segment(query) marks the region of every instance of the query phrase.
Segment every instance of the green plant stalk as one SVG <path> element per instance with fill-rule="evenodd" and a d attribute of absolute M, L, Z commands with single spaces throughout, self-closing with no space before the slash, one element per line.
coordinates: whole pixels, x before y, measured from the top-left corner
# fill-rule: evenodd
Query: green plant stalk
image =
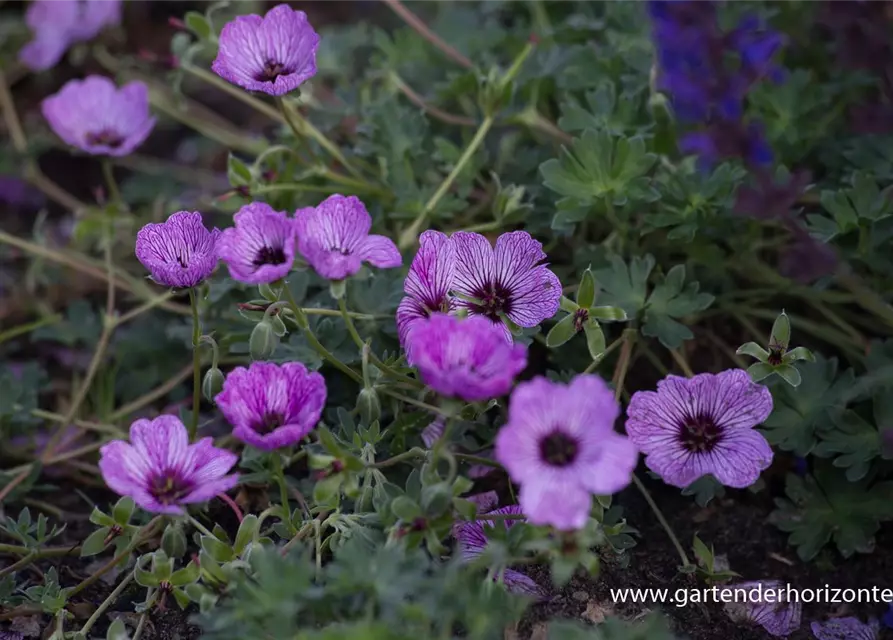
<path fill-rule="evenodd" d="M 306 316 L 301 308 L 296 302 L 292 293 L 288 287 L 284 285 L 283 290 L 290 308 L 295 317 L 296 322 L 303 332 L 306 339 L 312 348 L 323 358 L 357 383 L 362 385 L 362 376 L 348 366 L 343 363 L 323 345 L 319 341 L 313 333 L 309 326 Z"/>
<path fill-rule="evenodd" d="M 192 526 L 200 532 L 212 538 L 216 538 L 216 536 L 204 525 L 192 516 L 187 513 L 186 519 Z"/>
<path fill-rule="evenodd" d="M 605 358 L 624 343 L 623 335 L 616 339 L 596 358 L 587 366 L 582 373 L 585 375 L 592 373 Z"/>
<path fill-rule="evenodd" d="M 105 599 L 97 608 L 84 624 L 79 633 L 85 636 L 92 628 L 107 609 L 121 594 L 135 577 L 135 572 L 130 572 L 121 582 Z"/>
<path fill-rule="evenodd" d="M 379 469 L 389 467 L 407 461 L 419 458 L 427 458 L 430 452 L 419 447 L 415 447 L 411 449 L 380 462 L 368 464 L 366 466 L 371 469 Z"/>
<path fill-rule="evenodd" d="M 274 450 L 271 455 L 272 461 L 272 470 L 279 488 L 280 495 L 280 499 L 282 506 L 282 518 L 293 537 L 298 532 L 291 520 L 291 511 L 289 506 L 288 489 L 282 464 L 280 452 Z"/>
<path fill-rule="evenodd" d="M 195 441 L 197 435 L 201 397 L 201 370 L 200 341 L 201 331 L 197 298 L 194 288 L 190 288 L 189 292 L 191 311 L 192 309 L 192 326 L 193 361 L 192 365 L 193 379 L 193 399 L 191 420 L 189 430 L 189 437 L 190 441 Z"/>
<path fill-rule="evenodd" d="M 109 196 L 112 202 L 118 207 L 123 206 L 123 201 L 121 195 L 120 190 L 114 177 L 112 162 L 107 158 L 103 158 L 101 165 L 105 182 L 109 191 Z"/>
<path fill-rule="evenodd" d="M 0 344 L 17 337 L 31 332 L 42 327 L 55 324 L 62 320 L 62 316 L 58 314 L 54 314 L 25 324 L 14 327 L 0 333 Z"/>

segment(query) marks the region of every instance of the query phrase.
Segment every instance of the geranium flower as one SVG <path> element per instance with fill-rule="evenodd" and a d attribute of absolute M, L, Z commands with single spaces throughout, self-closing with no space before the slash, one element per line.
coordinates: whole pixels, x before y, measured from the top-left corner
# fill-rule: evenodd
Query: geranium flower
<path fill-rule="evenodd" d="M 278 212 L 266 203 L 256 202 L 243 206 L 234 216 L 235 227 L 224 229 L 218 242 L 218 251 L 220 259 L 227 263 L 231 277 L 240 282 L 251 284 L 272 283 L 286 276 L 292 268 L 295 254 L 295 224 L 293 219 L 286 217 L 285 212 Z"/>
<path fill-rule="evenodd" d="M 541 377 L 519 384 L 510 399 L 508 419 L 496 437 L 494 458 L 502 464 L 513 481 L 521 485 L 518 503 L 532 524 L 553 526 L 562 530 L 580 529 L 586 524 L 591 506 L 591 495 L 610 495 L 628 486 L 639 455 L 630 439 L 613 431 L 613 424 L 621 411 L 612 391 L 602 379 L 593 375 L 579 375 L 567 386 Z"/>
<path fill-rule="evenodd" d="M 453 528 L 453 535 L 457 542 L 461 556 L 464 561 L 470 562 L 482 554 L 488 543 L 485 528 L 491 528 L 497 526 L 492 519 L 488 521 L 487 516 L 494 515 L 521 515 L 523 510 L 517 505 L 511 505 L 505 507 L 489 510 L 474 521 L 456 523 Z M 536 582 L 526 575 L 518 571 L 510 569 L 503 569 L 502 574 L 503 582 L 509 591 L 533 597 L 537 599 L 546 599 L 546 593 Z M 484 494 L 478 500 L 479 510 L 485 511 L 496 495 Z M 498 521 L 506 529 L 523 520 L 517 519 L 507 520 L 503 519 Z M 498 580 L 499 576 L 494 576 L 494 580 Z"/>
<path fill-rule="evenodd" d="M 447 397 L 457 397 L 470 402 L 481 401 L 504 395 L 510 391 L 514 378 L 526 367 L 527 351 L 525 346 L 506 343 L 501 333 L 486 318 L 474 317 L 463 319 L 443 314 L 434 314 L 430 319 L 422 320 L 414 329 L 411 337 L 413 364 L 418 370 L 423 381 L 436 392 Z"/>
<path fill-rule="evenodd" d="M 740 489 L 752 485 L 772 461 L 773 452 L 763 435 L 753 429 L 768 417 L 772 410 L 772 396 L 766 387 L 753 383 L 745 370 L 735 369 L 716 374 L 701 374 L 688 378 L 669 375 L 657 385 L 657 392 L 641 391 L 634 394 L 628 406 L 626 428 L 627 434 L 646 456 L 646 465 L 667 483 L 679 487 L 686 487 L 704 475 L 713 474 L 721 484 Z"/>
<path fill-rule="evenodd" d="M 518 231 L 502 234 L 493 248 L 485 237 L 477 233 L 455 232 L 451 237 L 455 253 L 455 269 L 452 284 L 457 306 L 467 308 L 470 314 L 482 315 L 503 328 L 506 339 L 511 340 L 511 333 L 504 323 L 504 317 L 521 327 L 533 327 L 553 316 L 558 311 L 561 294 L 561 286 L 557 276 L 544 265 L 546 257 L 541 244 L 526 232 Z"/>
<path fill-rule="evenodd" d="M 449 312 L 455 306 L 449 294 L 452 284 L 455 260 L 453 245 L 446 234 L 435 231 L 425 231 L 419 238 L 420 247 L 411 264 L 404 286 L 405 296 L 398 306 L 396 317 L 399 338 L 411 363 L 411 352 L 408 337 L 411 330 L 418 322 L 437 312 Z"/>
<path fill-rule="evenodd" d="M 203 502 L 234 487 L 239 479 L 236 474 L 226 475 L 239 459 L 237 455 L 227 450 L 214 448 L 212 438 L 204 438 L 193 444 L 189 444 L 187 430 L 177 416 L 164 415 L 151 420 L 143 419 L 133 422 L 130 431 L 130 442 L 113 441 L 100 448 L 99 468 L 107 485 L 118 494 L 131 497 L 136 505 L 150 512 L 175 515 L 184 513 L 183 505 Z"/>
<path fill-rule="evenodd" d="M 370 234 L 371 218 L 363 203 L 356 197 L 335 194 L 329 197 L 317 206 L 298 210 L 295 215 L 298 237 L 298 249 L 310 265 L 322 276 L 330 280 L 342 280 L 360 270 L 363 261 L 379 268 L 392 268 L 402 265 L 402 258 L 394 242 L 385 236 Z"/>
<path fill-rule="evenodd" d="M 135 249 L 136 257 L 150 273 L 153 280 L 163 285 L 179 288 L 188 288 L 196 286 L 212 273 L 218 262 L 218 257 L 216 245 L 220 232 L 217 228 L 210 232 L 204 225 L 200 213 L 180 211 L 173 214 L 163 223 L 148 223 L 137 234 Z"/>
<path fill-rule="evenodd" d="M 831 619 L 825 622 L 812 622 L 810 627 L 813 634 L 817 640 L 877 640 L 879 629 L 879 623 L 876 619 L 870 620 L 867 624 L 854 617 Z"/>
<path fill-rule="evenodd" d="M 799 600 L 791 601 L 786 600 L 786 589 L 779 580 L 760 580 L 730 585 L 724 588 L 733 591 L 731 602 L 725 602 L 724 607 L 729 617 L 738 622 L 760 626 L 770 634 L 777 637 L 785 637 L 799 629 L 801 622 L 802 605 Z M 771 596 L 766 596 L 769 591 L 773 592 Z"/>
<path fill-rule="evenodd" d="M 215 73 L 230 82 L 251 91 L 258 91 L 279 97 L 292 91 L 317 73 L 316 54 L 320 38 L 308 21 L 305 12 L 293 9 L 284 3 L 269 10 L 263 18 L 255 14 L 239 16 L 224 26 L 220 34 L 218 54 L 211 67 Z"/>
<path fill-rule="evenodd" d="M 302 363 L 292 362 L 281 365 L 265 362 L 254 362 L 247 369 L 239 366 L 226 376 L 222 390 L 215 398 L 216 405 L 234 428 L 233 435 L 247 444 L 268 451 L 293 445 L 306 436 L 319 422 L 326 399 L 326 386 L 322 375 L 316 372 L 309 372 Z"/>
<path fill-rule="evenodd" d="M 66 83 L 59 92 L 43 100 L 41 107 L 43 115 L 54 132 L 67 144 L 92 155 L 124 156 L 129 154 L 145 140 L 154 127 L 155 118 L 150 116 L 149 107 L 148 88 L 143 82 L 135 81 L 124 85 L 119 89 L 111 79 L 102 76 L 92 75 L 82 80 L 72 80 Z"/>
<path fill-rule="evenodd" d="M 106 27 L 121 23 L 122 0 L 34 0 L 29 6 L 25 16 L 25 21 L 33 34 L 33 39 L 20 50 L 19 59 L 25 66 L 34 71 L 46 70 L 56 65 L 65 53 L 73 44 L 90 40 Z"/>

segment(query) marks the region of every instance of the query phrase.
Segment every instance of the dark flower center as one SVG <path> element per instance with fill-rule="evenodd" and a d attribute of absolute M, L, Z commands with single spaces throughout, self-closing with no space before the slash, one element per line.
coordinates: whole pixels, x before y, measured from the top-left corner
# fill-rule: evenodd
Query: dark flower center
<path fill-rule="evenodd" d="M 284 417 L 278 413 L 266 413 L 262 419 L 253 425 L 253 430 L 257 432 L 260 435 L 267 435 L 283 425 L 285 421 Z"/>
<path fill-rule="evenodd" d="M 769 354 L 767 360 L 768 364 L 775 366 L 781 365 L 783 361 L 784 351 L 783 346 L 769 344 Z"/>
<path fill-rule="evenodd" d="M 193 488 L 193 484 L 172 471 L 167 471 L 152 478 L 149 485 L 149 493 L 162 504 L 166 505 L 178 502 L 184 497 L 191 492 Z"/>
<path fill-rule="evenodd" d="M 177 254 L 176 259 L 181 268 L 185 269 L 189 269 L 189 262 L 188 255 L 181 254 Z"/>
<path fill-rule="evenodd" d="M 555 430 L 540 441 L 539 445 L 541 458 L 551 465 L 557 467 L 565 467 L 573 464 L 578 454 L 579 450 L 578 442 L 573 438 L 560 430 Z"/>
<path fill-rule="evenodd" d="M 283 248 L 279 247 L 276 248 L 264 246 L 257 253 L 252 264 L 258 267 L 265 265 L 279 265 L 286 262 L 286 257 Z"/>
<path fill-rule="evenodd" d="M 86 141 L 88 145 L 95 146 L 102 145 L 113 149 L 119 147 L 124 141 L 124 137 L 111 129 L 106 128 L 96 132 L 88 132 L 86 135 Z"/>
<path fill-rule="evenodd" d="M 511 292 L 501 284 L 497 282 L 490 284 L 479 290 L 474 292 L 473 297 L 480 301 L 480 304 L 475 303 L 470 305 L 470 309 L 475 313 L 486 316 L 495 322 L 501 322 L 500 313 L 509 313 L 512 307 Z"/>
<path fill-rule="evenodd" d="M 574 311 L 574 321 L 573 319 L 575 333 L 582 331 L 585 323 L 589 318 L 589 313 L 588 309 L 581 308 Z"/>
<path fill-rule="evenodd" d="M 684 447 L 689 451 L 695 453 L 711 452 L 722 438 L 722 430 L 710 415 L 699 414 L 692 417 L 687 417 L 681 424 L 679 430 L 679 437 Z"/>
<path fill-rule="evenodd" d="M 274 82 L 279 75 L 286 75 L 290 73 L 290 71 L 284 64 L 271 60 L 267 60 L 264 65 L 263 69 L 255 76 L 255 80 L 263 82 L 264 81 Z"/>

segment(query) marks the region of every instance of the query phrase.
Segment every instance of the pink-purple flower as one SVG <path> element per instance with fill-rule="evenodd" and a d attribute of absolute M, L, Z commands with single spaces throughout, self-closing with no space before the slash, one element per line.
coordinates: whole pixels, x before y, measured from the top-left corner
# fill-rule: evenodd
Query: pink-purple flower
<path fill-rule="evenodd" d="M 363 203 L 357 197 L 334 194 L 317 206 L 298 210 L 295 215 L 298 237 L 298 249 L 310 265 L 322 276 L 330 280 L 342 280 L 359 271 L 364 261 L 378 268 L 392 268 L 402 265 L 402 258 L 394 242 L 385 236 L 370 234 L 371 217 Z"/>
<path fill-rule="evenodd" d="M 788 599 L 786 587 L 778 580 L 759 580 L 721 587 L 731 591 L 724 605 L 724 609 L 731 619 L 741 623 L 757 625 L 764 629 L 771 635 L 778 637 L 786 637 L 798 629 L 801 623 L 802 605 L 797 597 L 792 601 Z"/>
<path fill-rule="evenodd" d="M 455 262 L 453 246 L 448 236 L 443 233 L 429 230 L 422 233 L 419 239 L 420 247 L 410 267 L 404 286 L 406 295 L 398 306 L 396 320 L 400 342 L 407 351 L 407 356 L 411 361 L 411 349 L 408 337 L 411 330 L 418 322 L 427 318 L 433 313 L 447 313 L 455 306 L 450 296 Z"/>
<path fill-rule="evenodd" d="M 148 88 L 143 82 L 135 81 L 125 84 L 119 89 L 111 79 L 102 76 L 92 75 L 82 80 L 71 80 L 57 93 L 43 100 L 41 107 L 43 115 L 54 132 L 67 144 L 92 155 L 125 156 L 145 141 L 155 125 L 155 118 L 150 115 L 149 108 Z"/>
<path fill-rule="evenodd" d="M 291 362 L 281 365 L 265 362 L 254 362 L 247 369 L 239 366 L 226 376 L 222 391 L 216 396 L 215 401 L 219 409 L 234 428 L 233 436 L 256 448 L 269 451 L 293 445 L 305 437 L 319 422 L 326 400 L 326 386 L 322 375 L 316 372 L 309 372 L 302 363 Z"/>
<path fill-rule="evenodd" d="M 33 0 L 26 13 L 25 20 L 34 38 L 19 51 L 19 59 L 25 66 L 34 71 L 41 71 L 53 67 L 73 44 L 90 40 L 106 27 L 121 23 L 122 0 Z"/>
<path fill-rule="evenodd" d="M 720 483 L 729 487 L 742 488 L 752 485 L 772 461 L 773 452 L 763 435 L 753 428 L 768 417 L 773 407 L 772 396 L 766 387 L 753 383 L 745 371 L 737 369 L 714 374 L 699 374 L 689 378 L 668 376 L 658 384 L 656 392 L 641 391 L 634 394 L 628 406 L 626 428 L 628 435 L 646 456 L 646 465 L 667 483 L 679 487 L 686 487 L 704 475 L 713 474 Z"/>
<path fill-rule="evenodd" d="M 238 481 L 237 474 L 227 474 L 237 462 L 238 456 L 232 452 L 214 447 L 212 438 L 204 438 L 190 445 L 186 428 L 176 416 L 162 415 L 153 420 L 141 419 L 134 422 L 130 430 L 130 442 L 113 441 L 100 448 L 99 468 L 107 485 L 118 494 L 131 497 L 136 505 L 150 512 L 175 515 L 184 513 L 183 505 L 204 502 L 234 487 Z"/>
<path fill-rule="evenodd" d="M 484 515 L 479 516 L 477 520 L 468 522 L 460 522 L 453 526 L 453 535 L 457 542 L 461 558 L 468 563 L 480 556 L 484 551 L 488 542 L 485 528 L 494 528 L 494 522 L 500 522 L 506 529 L 523 520 L 517 519 L 488 520 L 486 516 L 522 515 L 522 509 L 517 505 L 512 505 L 492 510 L 486 509 L 495 497 L 485 493 L 477 500 L 480 511 L 487 511 Z M 501 575 L 506 588 L 510 591 L 540 599 L 545 599 L 546 595 L 544 591 L 536 582 L 526 575 L 518 571 L 510 569 L 504 569 Z M 499 580 L 498 574 L 493 580 Z"/>
<path fill-rule="evenodd" d="M 180 211 L 173 214 L 163 223 L 149 223 L 138 232 L 135 247 L 136 257 L 150 273 L 153 280 L 162 285 L 178 288 L 188 288 L 196 286 L 212 273 L 218 262 L 217 244 L 220 231 L 216 228 L 211 232 L 204 226 L 201 213 Z"/>
<path fill-rule="evenodd" d="M 510 399 L 508 419 L 496 437 L 494 458 L 502 464 L 513 481 L 520 484 L 519 504 L 532 524 L 553 526 L 564 531 L 585 527 L 591 507 L 591 495 L 610 495 L 628 486 L 639 454 L 630 439 L 614 431 L 614 423 L 621 410 L 612 391 L 602 379 L 593 375 L 579 375 L 567 386 L 541 377 L 519 384 Z"/>
<path fill-rule="evenodd" d="M 316 54 L 320 38 L 308 21 L 305 12 L 293 9 L 284 3 L 269 10 L 263 18 L 255 14 L 240 16 L 225 25 L 220 33 L 218 54 L 211 67 L 214 72 L 228 81 L 250 91 L 259 91 L 270 95 L 279 96 L 290 93 L 317 73 Z"/>
<path fill-rule="evenodd" d="M 505 323 L 505 318 L 520 327 L 533 327 L 557 313 L 561 294 L 561 286 L 557 276 L 545 265 L 546 256 L 540 243 L 523 230 L 501 234 L 493 247 L 483 235 L 467 232 L 456 232 L 450 238 L 454 246 L 455 260 L 452 288 L 458 306 L 466 308 L 470 313 L 484 316 L 503 328 L 506 339 L 511 340 L 511 333 Z"/>
<path fill-rule="evenodd" d="M 527 350 L 525 346 L 508 343 L 504 340 L 502 333 L 485 318 L 471 317 L 464 319 L 438 313 L 418 323 L 411 336 L 412 364 L 418 369 L 421 379 L 434 391 L 446 397 L 457 397 L 469 402 L 488 400 L 508 393 L 516 376 L 525 368 L 527 360 Z"/>
<path fill-rule="evenodd" d="M 238 281 L 249 284 L 272 283 L 286 276 L 292 268 L 295 254 L 295 222 L 284 213 L 276 211 L 266 203 L 255 202 L 244 206 L 234 215 L 235 227 L 224 229 L 218 242 L 218 251 L 220 259 L 227 263 L 231 277 Z"/>
<path fill-rule="evenodd" d="M 865 624 L 855 617 L 834 618 L 824 622 L 812 622 L 810 626 L 812 633 L 817 640 L 877 640 L 880 626 L 878 621 L 874 619 Z"/>

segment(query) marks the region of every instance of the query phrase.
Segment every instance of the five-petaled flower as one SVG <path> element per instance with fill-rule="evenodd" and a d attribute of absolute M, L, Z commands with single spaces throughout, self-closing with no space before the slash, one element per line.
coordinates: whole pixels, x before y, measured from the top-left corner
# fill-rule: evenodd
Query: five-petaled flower
<path fill-rule="evenodd" d="M 802 605 L 799 598 L 788 599 L 786 589 L 779 580 L 759 580 L 731 585 L 721 588 L 731 591 L 729 601 L 724 604 L 724 609 L 731 619 L 737 622 L 761 626 L 771 635 L 778 637 L 786 637 L 798 629 L 801 623 Z"/>
<path fill-rule="evenodd" d="M 704 475 L 713 474 L 720 483 L 729 487 L 742 488 L 752 485 L 772 461 L 773 453 L 765 438 L 754 427 L 762 423 L 772 411 L 772 396 L 766 387 L 753 383 L 745 371 L 737 369 L 714 374 L 699 374 L 689 378 L 669 375 L 657 385 L 657 392 L 645 391 L 636 392 L 628 403 L 626 429 L 629 436 L 646 456 L 646 465 L 667 483 L 679 487 L 686 487 Z"/>
<path fill-rule="evenodd" d="M 155 124 L 155 118 L 150 115 L 149 108 L 148 88 L 143 82 L 135 81 L 124 85 L 119 89 L 111 79 L 101 76 L 92 75 L 82 80 L 71 80 L 57 93 L 43 100 L 41 107 L 43 115 L 54 132 L 67 144 L 93 155 L 126 156 L 147 139 Z"/>
<path fill-rule="evenodd" d="M 493 247 L 485 237 L 477 233 L 457 232 L 450 239 L 454 246 L 455 260 L 452 290 L 456 297 L 456 305 L 467 309 L 471 314 L 482 315 L 502 327 L 505 338 L 511 342 L 511 332 L 505 323 L 506 319 L 521 327 L 533 327 L 554 316 L 560 306 L 561 286 L 557 277 L 544 263 L 546 256 L 540 243 L 523 230 L 501 234 Z"/>
<path fill-rule="evenodd" d="M 240 440 L 259 449 L 269 451 L 293 445 L 306 436 L 316 425 L 320 419 L 326 399 L 326 384 L 321 374 L 309 371 L 300 362 L 291 362 L 281 365 L 265 362 L 254 362 L 248 368 L 238 367 L 227 375 L 222 390 L 215 398 L 216 405 L 234 428 L 233 435 Z"/>
<path fill-rule="evenodd" d="M 284 3 L 269 10 L 263 18 L 255 14 L 239 16 L 224 26 L 220 34 L 218 54 L 211 67 L 215 73 L 232 83 L 251 91 L 258 91 L 276 96 L 288 94 L 317 73 L 316 54 L 320 38 L 308 21 L 305 12 L 293 9 Z"/>
<path fill-rule="evenodd" d="M 525 368 L 527 360 L 527 350 L 525 346 L 505 342 L 501 332 L 486 319 L 479 317 L 470 317 L 464 320 L 453 316 L 437 313 L 417 324 L 410 339 L 413 356 L 412 364 L 418 369 L 423 381 L 436 392 L 446 397 L 457 397 L 469 402 L 488 400 L 508 393 L 515 377 Z"/>
<path fill-rule="evenodd" d="M 412 329 L 421 321 L 438 312 L 446 313 L 451 311 L 455 306 L 450 295 L 455 262 L 453 245 L 448 236 L 441 232 L 428 230 L 421 234 L 419 241 L 420 247 L 412 262 L 404 284 L 405 296 L 398 306 L 396 317 L 397 328 L 400 341 L 406 351 L 408 360 L 412 361 L 411 345 L 409 335 Z"/>
<path fill-rule="evenodd" d="M 567 386 L 541 377 L 519 384 L 511 397 L 507 423 L 496 436 L 494 457 L 502 464 L 513 481 L 521 485 L 519 500 L 521 508 L 532 524 L 553 526 L 564 531 L 585 527 L 591 507 L 591 495 L 610 495 L 629 485 L 638 457 L 638 451 L 628 438 L 614 431 L 614 423 L 621 410 L 612 391 L 602 379 L 593 375 L 579 375 Z"/>
<path fill-rule="evenodd" d="M 461 557 L 465 562 L 470 562 L 482 554 L 488 544 L 486 529 L 499 526 L 500 522 L 486 517 L 490 516 L 523 515 L 520 506 L 515 505 L 489 510 L 491 499 L 487 496 L 486 502 L 482 501 L 478 503 L 480 511 L 486 512 L 474 521 L 456 523 L 453 527 L 453 535 L 457 542 Z M 532 579 L 519 571 L 506 568 L 501 573 L 502 580 L 508 590 L 519 594 L 531 596 L 538 599 L 545 599 L 546 595 L 543 589 Z M 508 529 L 524 519 L 501 519 L 501 525 Z M 499 573 L 493 579 L 499 580 Z"/>
<path fill-rule="evenodd" d="M 287 275 L 293 264 L 295 253 L 295 222 L 283 212 L 277 212 L 266 203 L 256 202 L 242 207 L 234 216 L 235 227 L 224 229 L 218 242 L 218 251 L 220 259 L 227 263 L 232 278 L 243 283 L 251 284 L 272 283 Z"/>
<path fill-rule="evenodd" d="M 385 236 L 370 234 L 371 217 L 363 203 L 357 197 L 334 194 L 317 206 L 300 209 L 295 214 L 299 251 L 307 261 L 321 276 L 334 281 L 342 280 L 359 271 L 363 262 L 367 262 L 378 268 L 392 268 L 402 265 L 402 258 L 394 242 Z"/>
<path fill-rule="evenodd" d="M 54 67 L 72 44 L 90 40 L 106 27 L 121 23 L 122 0 L 34 0 L 29 7 L 25 17 L 26 24 L 33 33 L 33 39 L 19 51 L 19 60 L 31 70 L 40 71 Z"/>
<path fill-rule="evenodd" d="M 135 254 L 144 267 L 150 272 L 152 279 L 160 284 L 177 288 L 188 288 L 196 286 L 212 273 L 218 262 L 217 243 L 220 232 L 217 228 L 210 232 L 204 225 L 200 213 L 180 211 L 173 214 L 163 223 L 148 223 L 137 234 L 135 249 Z"/>
<path fill-rule="evenodd" d="M 193 444 L 189 443 L 187 430 L 178 417 L 163 415 L 152 420 L 142 419 L 133 422 L 130 431 L 130 442 L 113 441 L 100 448 L 99 468 L 107 485 L 118 494 L 131 497 L 136 505 L 153 513 L 177 515 L 184 513 L 183 505 L 204 502 L 234 487 L 239 479 L 236 474 L 227 475 L 238 460 L 238 456 L 232 452 L 214 447 L 212 438 L 204 438 Z"/>

